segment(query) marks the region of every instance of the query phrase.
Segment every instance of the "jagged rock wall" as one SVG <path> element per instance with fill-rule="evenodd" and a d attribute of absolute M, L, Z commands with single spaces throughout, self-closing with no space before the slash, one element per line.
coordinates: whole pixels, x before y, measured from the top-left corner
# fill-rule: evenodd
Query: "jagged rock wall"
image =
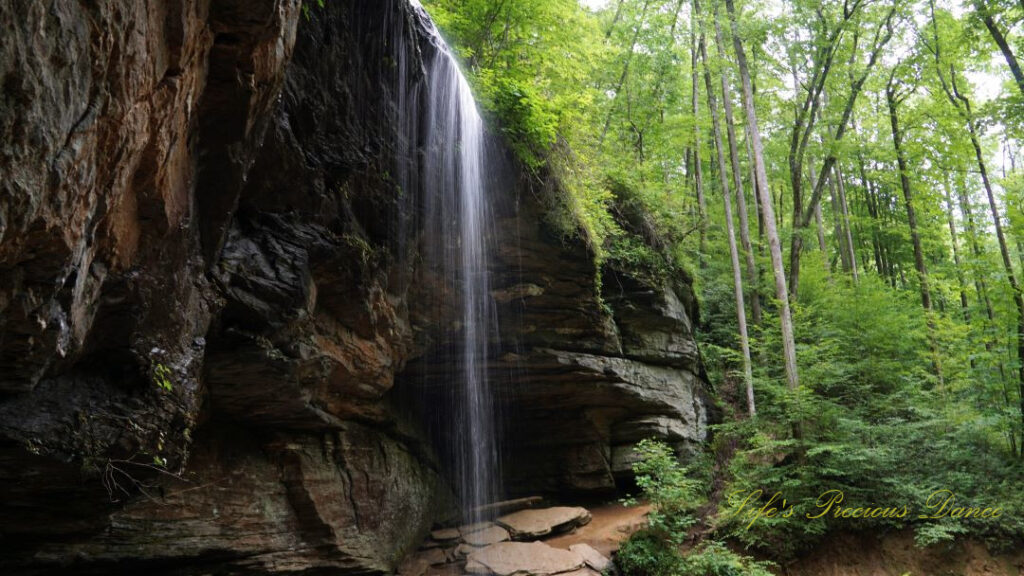
<path fill-rule="evenodd" d="M 302 9 L 296 0 L 52 3 L 0 0 L 0 86 L 0 378 L 0 569 L 6 573 L 125 572 L 209 573 L 386 572 L 451 505 L 434 447 L 416 416 L 430 396 L 417 389 L 437 374 L 429 360 L 451 332 L 446 306 L 418 257 L 420 228 L 414 182 L 397 176 L 419 169 L 399 113 L 424 79 L 425 30 L 421 15 L 401 1 L 350 0 Z M 708 411 L 692 336 L 690 294 L 645 286 L 605 270 L 602 307 L 592 255 L 581 243 L 555 237 L 542 222 L 541 191 L 519 174 L 510 158 L 496 208 L 494 282 L 502 329 L 491 366 L 506 406 L 507 486 L 514 491 L 608 490 L 629 464 L 629 444 L 652 433 L 690 449 L 703 440 Z"/>

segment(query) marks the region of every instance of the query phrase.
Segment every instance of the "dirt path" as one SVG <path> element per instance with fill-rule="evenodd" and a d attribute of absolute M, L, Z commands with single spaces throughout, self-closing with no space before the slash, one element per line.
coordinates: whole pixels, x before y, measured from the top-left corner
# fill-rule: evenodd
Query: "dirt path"
<path fill-rule="evenodd" d="M 912 532 L 907 531 L 878 538 L 869 534 L 839 534 L 790 565 L 784 566 L 776 572 L 782 576 L 1019 576 L 1024 574 L 1024 549 L 1005 554 L 993 555 L 980 543 L 971 541 L 935 546 L 922 550 L 914 545 Z"/>
<path fill-rule="evenodd" d="M 589 507 L 592 517 L 591 522 L 571 532 L 545 540 L 545 543 L 557 548 L 568 549 L 571 544 L 586 543 L 608 557 L 634 532 L 646 525 L 646 515 L 650 509 L 650 505 L 640 505 L 628 507 L 615 503 Z"/>

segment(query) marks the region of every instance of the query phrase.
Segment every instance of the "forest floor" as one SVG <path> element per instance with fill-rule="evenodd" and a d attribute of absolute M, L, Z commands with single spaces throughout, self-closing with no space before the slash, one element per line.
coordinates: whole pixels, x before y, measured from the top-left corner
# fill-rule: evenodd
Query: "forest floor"
<path fill-rule="evenodd" d="M 905 531 L 878 536 L 871 534 L 837 534 L 791 564 L 780 567 L 776 572 L 781 576 L 1018 576 L 1024 573 L 1024 549 L 997 555 L 992 553 L 978 541 L 957 541 L 948 545 L 940 544 L 924 549 L 915 546 L 912 532 Z"/>
<path fill-rule="evenodd" d="M 592 517 L 589 523 L 570 532 L 549 539 L 545 542 L 555 548 L 568 549 L 571 545 L 583 543 L 589 545 L 609 558 L 629 536 L 647 524 L 646 516 L 651 506 L 644 504 L 628 507 L 618 503 L 609 503 L 601 505 L 588 507 Z"/>

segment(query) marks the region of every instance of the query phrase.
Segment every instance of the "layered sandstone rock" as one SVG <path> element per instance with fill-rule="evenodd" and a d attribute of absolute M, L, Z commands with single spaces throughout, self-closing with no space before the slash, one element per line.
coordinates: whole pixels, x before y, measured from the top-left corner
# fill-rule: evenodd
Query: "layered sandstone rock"
<path fill-rule="evenodd" d="M 381 572 L 391 570 L 451 505 L 437 443 L 419 421 L 441 366 L 434 362 L 460 330 L 420 256 L 424 231 L 417 215 L 416 144 L 400 113 L 430 72 L 424 17 L 401 1 L 351 0 L 310 6 L 306 18 L 297 0 L 43 3 L 0 1 L 2 96 L 0 131 L 0 522 L 0 571 L 7 573 L 216 573 Z M 686 287 L 651 287 L 596 267 L 584 244 L 551 234 L 531 183 L 509 162 L 497 193 L 493 292 L 501 322 L 490 365 L 503 402 L 507 442 L 506 485 L 511 492 L 609 490 L 628 465 L 632 442 L 652 434 L 691 449 L 704 438 L 709 413 L 692 332 L 692 298 Z"/>

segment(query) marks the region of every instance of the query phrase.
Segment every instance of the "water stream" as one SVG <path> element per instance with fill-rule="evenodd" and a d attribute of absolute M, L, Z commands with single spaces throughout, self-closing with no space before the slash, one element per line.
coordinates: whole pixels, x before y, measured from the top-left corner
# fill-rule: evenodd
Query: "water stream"
<path fill-rule="evenodd" d="M 443 448 L 467 522 L 481 521 L 480 507 L 499 498 L 498 418 L 488 370 L 488 344 L 496 335 L 497 322 L 490 290 L 488 242 L 493 223 L 488 195 L 494 167 L 489 159 L 487 134 L 469 85 L 450 49 L 431 23 L 432 42 L 437 48 L 426 64 L 427 76 L 420 95 L 403 95 L 410 100 L 419 96 L 415 106 L 410 103 L 406 113 L 419 105 L 419 117 L 403 122 L 408 128 L 421 131 L 415 135 L 422 149 L 419 179 L 423 199 L 424 265 L 435 268 L 429 272 L 441 280 L 441 297 L 455 318 L 447 347 L 442 356 L 441 392 L 434 398 L 449 405 L 433 408 L 442 421 L 435 421 L 446 441 Z M 423 11 L 417 0 L 410 0 L 415 10 Z"/>

